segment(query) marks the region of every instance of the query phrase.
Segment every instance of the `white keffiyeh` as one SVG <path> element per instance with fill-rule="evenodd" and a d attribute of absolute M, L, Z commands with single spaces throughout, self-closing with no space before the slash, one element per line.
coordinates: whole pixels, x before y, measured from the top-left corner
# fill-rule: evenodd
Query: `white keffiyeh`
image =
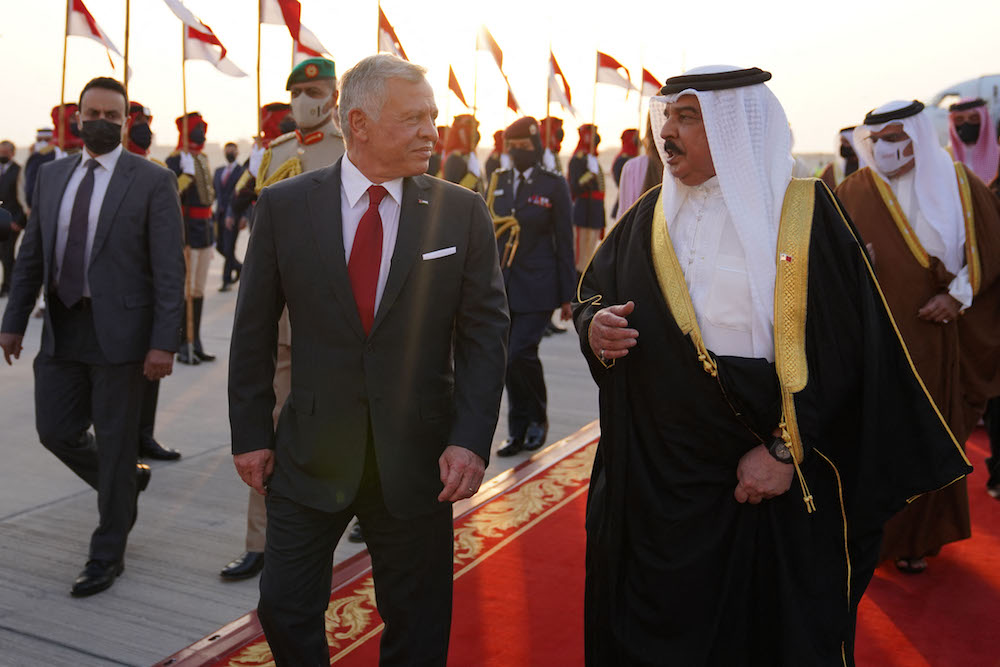
<path fill-rule="evenodd" d="M 665 105 L 688 93 L 698 98 L 717 177 L 729 214 L 744 252 L 753 309 L 752 334 L 754 357 L 773 358 L 774 292 L 778 228 L 783 200 L 792 176 L 794 160 L 791 154 L 791 133 L 786 116 L 778 100 L 765 84 L 711 91 L 684 90 L 677 94 L 651 98 L 650 114 L 654 136 L 659 138 L 664 122 Z M 690 188 L 673 178 L 668 167 L 664 171 L 662 194 L 665 218 L 672 220 L 687 197 Z M 731 66 L 707 66 L 686 71 L 686 76 L 739 70 Z M 667 160 L 661 139 L 657 139 L 657 146 L 665 165 Z"/>

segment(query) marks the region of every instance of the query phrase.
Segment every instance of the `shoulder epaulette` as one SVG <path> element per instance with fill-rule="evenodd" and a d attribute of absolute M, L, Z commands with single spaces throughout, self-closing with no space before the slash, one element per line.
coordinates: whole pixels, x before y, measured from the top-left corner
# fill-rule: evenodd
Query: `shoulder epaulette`
<path fill-rule="evenodd" d="M 269 145 L 267 149 L 271 149 L 276 146 L 281 145 L 297 138 L 295 132 L 290 132 L 281 135 L 272 140 Z"/>

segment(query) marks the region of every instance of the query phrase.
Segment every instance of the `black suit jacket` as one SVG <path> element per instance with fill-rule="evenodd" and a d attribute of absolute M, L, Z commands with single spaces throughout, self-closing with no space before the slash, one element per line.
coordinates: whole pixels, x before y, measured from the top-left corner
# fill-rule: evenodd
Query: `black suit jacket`
<path fill-rule="evenodd" d="M 88 269 L 88 275 L 96 333 L 103 354 L 112 365 L 142 361 L 150 348 L 176 352 L 179 340 L 178 329 L 182 316 L 185 267 L 183 256 L 181 213 L 174 174 L 150 161 L 123 150 L 112 175 L 101 208 Z M 52 292 L 59 207 L 67 184 L 82 156 L 76 155 L 44 164 L 38 173 L 32 207 L 15 266 L 10 294 L 2 324 L 2 332 L 24 334 L 41 287 Z M 46 309 L 41 351 L 50 355 L 55 353 L 55 338 L 50 309 Z"/>
<path fill-rule="evenodd" d="M 233 213 L 229 209 L 233 199 L 235 191 L 235 186 L 243 173 L 245 167 L 241 164 L 235 163 L 228 179 L 223 182 L 226 166 L 217 168 L 214 175 L 213 183 L 213 187 L 216 194 L 216 220 L 221 223 L 224 222 L 226 215 Z"/>
<path fill-rule="evenodd" d="M 6 169 L 0 177 L 0 207 L 6 209 L 11 215 L 13 223 L 23 226 L 24 211 L 18 198 L 18 179 L 21 172 L 21 166 L 14 162 L 9 162 Z"/>
<path fill-rule="evenodd" d="M 518 246 L 511 265 L 502 267 L 511 312 L 536 312 L 556 309 L 562 304 L 571 302 L 576 285 L 570 196 L 566 181 L 561 175 L 546 170 L 536 163 L 528 180 L 517 189 L 516 200 L 514 193 L 515 170 L 501 170 L 496 173 L 493 207 L 494 214 L 501 216 L 512 215 L 517 218 L 520 228 Z M 499 249 L 502 253 L 508 239 L 508 233 L 497 238 Z"/>
<path fill-rule="evenodd" d="M 370 422 L 386 506 L 397 518 L 415 517 L 437 508 L 441 485 L 438 459 L 448 444 L 466 447 L 488 461 L 504 381 L 508 313 L 491 220 L 481 197 L 465 189 L 425 175 L 405 179 L 398 234 L 386 287 L 369 336 L 364 334 L 350 285 L 341 226 L 340 162 L 269 186 L 259 198 L 239 289 L 231 347 L 229 387 L 233 453 L 272 448 L 277 452 L 271 489 L 300 503 L 326 511 L 338 511 L 353 502 L 361 478 Z M 292 331 L 292 388 L 275 431 L 271 419 L 278 319 L 287 303 Z"/>

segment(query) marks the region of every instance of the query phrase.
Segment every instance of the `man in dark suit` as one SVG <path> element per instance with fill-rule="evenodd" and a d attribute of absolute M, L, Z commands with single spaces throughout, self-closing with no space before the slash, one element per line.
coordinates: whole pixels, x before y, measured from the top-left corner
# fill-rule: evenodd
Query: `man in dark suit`
<path fill-rule="evenodd" d="M 48 294 L 40 352 L 34 361 L 36 424 L 41 443 L 98 492 L 99 523 L 92 536 L 88 563 L 72 587 L 73 596 L 91 595 L 110 587 L 122 570 L 127 537 L 136 517 L 138 493 L 149 483 L 149 468 L 136 465 L 142 376 L 156 380 L 170 374 L 182 311 L 184 271 L 180 209 L 174 175 L 161 167 L 123 150 L 120 141 L 128 106 L 124 86 L 112 79 L 101 77 L 88 82 L 80 96 L 80 130 L 87 148 L 82 154 L 47 163 L 39 170 L 33 206 L 28 220 L 0 333 L 0 342 L 7 364 L 20 356 L 23 336 L 40 288 Z M 96 438 L 86 431 L 93 424 Z"/>
<path fill-rule="evenodd" d="M 216 248 L 225 259 L 222 277 L 222 285 L 219 291 L 228 292 L 231 285 L 238 280 L 242 264 L 236 259 L 235 248 L 240 229 L 238 221 L 231 206 L 233 199 L 236 185 L 243 173 L 244 167 L 237 162 L 238 148 L 235 143 L 230 142 L 225 145 L 224 150 L 227 165 L 217 168 L 214 175 L 214 190 L 216 194 L 216 223 L 218 231 L 216 239 Z"/>
<path fill-rule="evenodd" d="M 0 289 L 0 296 L 5 296 L 9 290 L 14 263 L 14 250 L 20 232 L 24 225 L 25 207 L 23 184 L 23 172 L 20 165 L 14 161 L 15 147 L 11 141 L 0 141 L 0 207 L 6 210 L 11 216 L 10 233 L 6 239 L 0 242 L 0 263 L 2 263 L 3 279 Z"/>
<path fill-rule="evenodd" d="M 450 628 L 453 538 L 451 502 L 474 495 L 481 483 L 495 428 L 505 369 L 505 337 L 509 321 L 491 221 L 481 196 L 424 174 L 435 142 L 436 105 L 422 68 L 385 53 L 365 58 L 343 76 L 339 112 L 348 152 L 336 164 L 266 187 L 258 201 L 236 307 L 229 384 L 234 461 L 241 478 L 268 498 L 266 550 L 258 614 L 278 665 L 328 665 L 329 649 L 324 629 L 334 547 L 354 515 L 359 517 L 372 556 L 378 606 L 386 627 L 381 640 L 381 665 L 445 665 Z M 292 389 L 275 429 L 271 419 L 278 319 L 287 303 L 292 332 Z"/>
<path fill-rule="evenodd" d="M 525 450 L 537 450 L 544 444 L 547 434 L 547 393 L 538 348 L 554 310 L 559 308 L 563 321 L 572 318 L 570 303 L 576 285 L 570 196 L 567 183 L 561 174 L 546 170 L 541 164 L 543 150 L 537 121 L 530 116 L 514 121 L 504 132 L 505 149 L 514 166 L 496 171 L 490 183 L 487 202 L 493 216 L 511 315 L 506 382 L 508 402 L 508 438 L 497 452 L 498 456 L 511 456 Z"/>

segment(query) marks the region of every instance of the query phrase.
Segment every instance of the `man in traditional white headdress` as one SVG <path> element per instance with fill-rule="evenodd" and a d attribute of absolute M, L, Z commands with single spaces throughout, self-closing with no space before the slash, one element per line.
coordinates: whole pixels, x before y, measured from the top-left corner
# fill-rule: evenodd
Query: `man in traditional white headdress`
<path fill-rule="evenodd" d="M 969 466 L 912 369 L 873 279 L 865 251 L 825 186 L 816 179 L 792 179 L 791 135 L 782 107 L 764 83 L 771 75 L 756 68 L 709 67 L 669 79 L 650 109 L 666 169 L 662 186 L 650 190 L 623 216 L 584 271 L 574 312 L 582 349 L 600 389 L 601 439 L 593 474 L 587 516 L 586 652 L 589 665 L 671 663 L 690 665 L 852 665 L 856 607 L 875 567 L 882 524 L 912 496 L 943 485 L 968 472 Z"/>
<path fill-rule="evenodd" d="M 828 186 L 832 190 L 844 180 L 859 168 L 858 157 L 854 147 L 853 135 L 855 126 L 850 126 L 841 129 L 837 134 L 834 160 L 826 165 L 819 176 Z"/>
<path fill-rule="evenodd" d="M 869 112 L 854 136 L 862 168 L 835 190 L 861 235 L 871 247 L 877 276 L 901 335 L 926 386 L 958 442 L 963 444 L 984 412 L 987 399 L 1000 394 L 1000 300 L 1000 203 L 970 168 L 954 161 L 940 145 L 932 122 L 920 101 L 895 101 Z M 965 480 L 913 502 L 887 525 L 881 558 L 895 560 L 898 568 L 913 574 L 927 568 L 926 556 L 936 555 L 943 544 L 970 537 L 970 524 Z"/>

